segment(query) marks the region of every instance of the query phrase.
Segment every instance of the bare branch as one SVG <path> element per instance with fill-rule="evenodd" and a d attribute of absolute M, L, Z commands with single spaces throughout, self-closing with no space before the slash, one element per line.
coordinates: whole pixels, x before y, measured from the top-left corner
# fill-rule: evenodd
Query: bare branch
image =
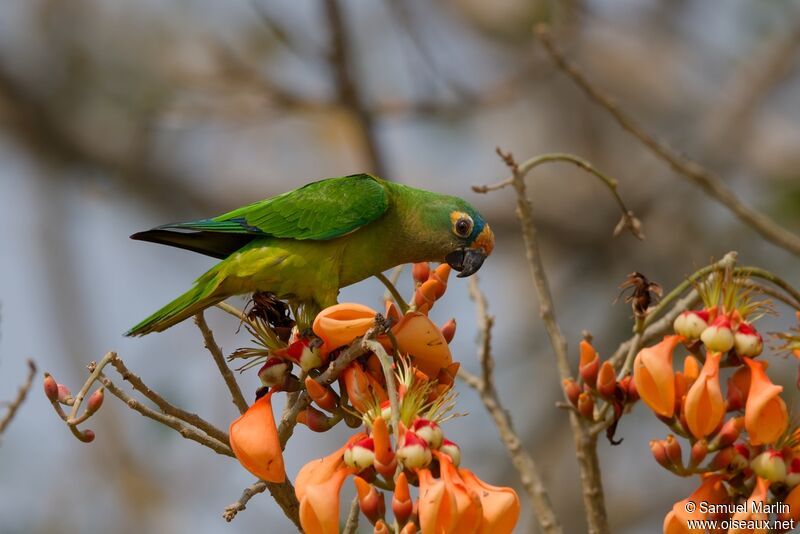
<path fill-rule="evenodd" d="M 15 416 L 18 410 L 26 398 L 31 386 L 36 373 L 36 365 L 32 359 L 27 359 L 28 369 L 28 375 L 25 381 L 19 389 L 16 398 L 8 404 L 7 411 L 5 415 L 0 420 L 0 435 L 2 435 Z"/>
<path fill-rule="evenodd" d="M 359 513 L 359 506 L 358 495 L 352 501 L 350 507 L 343 531 L 343 534 L 354 534 L 358 531 Z"/>
<path fill-rule="evenodd" d="M 246 509 L 246 505 L 252 497 L 267 490 L 267 484 L 264 480 L 259 480 L 254 483 L 243 490 L 242 494 L 236 502 L 226 507 L 225 511 L 223 513 L 223 518 L 228 522 L 232 521 L 239 511 L 242 511 Z"/>
<path fill-rule="evenodd" d="M 232 400 L 241 413 L 246 412 L 249 406 L 247 402 L 244 398 L 233 373 L 228 366 L 222 351 L 215 341 L 213 335 L 204 318 L 203 311 L 195 315 L 195 322 L 203 335 L 205 346 L 211 354 L 230 392 Z"/>
<path fill-rule="evenodd" d="M 538 524 L 543 533 L 554 534 L 561 533 L 562 529 L 554 511 L 539 468 L 534 460 L 522 445 L 520 438 L 514 429 L 509 415 L 500 402 L 492 379 L 493 359 L 491 352 L 491 329 L 493 325 L 493 318 L 489 315 L 485 297 L 478 287 L 477 282 L 473 276 L 469 286 L 471 298 L 475 301 L 478 314 L 478 325 L 481 342 L 478 355 L 482 370 L 482 376 L 478 377 L 463 369 L 459 369 L 459 377 L 479 394 L 481 400 L 494 421 L 503 442 L 507 449 L 523 485 L 531 500 Z"/>
<path fill-rule="evenodd" d="M 635 137 L 680 175 L 697 185 L 713 198 L 725 206 L 745 224 L 752 228 L 768 241 L 800 257 L 800 237 L 788 231 L 763 214 L 743 204 L 721 178 L 694 161 L 684 157 L 649 133 L 631 116 L 592 84 L 564 54 L 555 44 L 547 26 L 541 25 L 536 28 L 535 33 L 547 52 L 553 63 L 578 85 L 591 100 L 606 110 L 623 129 Z"/>

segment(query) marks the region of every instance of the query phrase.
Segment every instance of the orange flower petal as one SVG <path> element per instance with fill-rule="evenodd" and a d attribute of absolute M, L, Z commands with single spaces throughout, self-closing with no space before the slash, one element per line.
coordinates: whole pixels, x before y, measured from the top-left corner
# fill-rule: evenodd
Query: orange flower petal
<path fill-rule="evenodd" d="M 670 510 L 665 517 L 663 525 L 663 534 L 690 534 L 691 532 L 688 527 L 678 518 L 673 510 Z"/>
<path fill-rule="evenodd" d="M 800 484 L 792 489 L 783 501 L 784 504 L 788 506 L 787 512 L 778 514 L 779 519 L 783 521 L 791 519 L 795 520 L 796 523 L 800 516 Z"/>
<path fill-rule="evenodd" d="M 339 534 L 339 526 L 340 490 L 347 476 L 356 472 L 357 469 L 343 466 L 338 469 L 326 480 L 316 483 L 306 484 L 304 495 L 300 502 L 299 517 L 305 534 Z"/>
<path fill-rule="evenodd" d="M 483 514 L 482 503 L 478 493 L 466 486 L 455 467 L 450 457 L 444 454 L 437 454 L 440 463 L 441 477 L 444 481 L 449 492 L 453 495 L 455 501 L 453 533 L 467 533 L 472 534 L 478 531 L 482 523 Z"/>
<path fill-rule="evenodd" d="M 721 353 L 708 353 L 702 370 L 687 393 L 684 408 L 685 416 L 689 429 L 695 437 L 702 438 L 711 434 L 721 422 L 725 414 L 725 405 L 719 381 L 719 365 L 721 357 Z"/>
<path fill-rule="evenodd" d="M 672 417 L 675 410 L 675 382 L 672 364 L 673 352 L 682 336 L 664 336 L 662 341 L 656 345 L 642 349 L 637 355 L 634 362 L 634 381 L 640 398 L 657 414 L 666 417 Z"/>
<path fill-rule="evenodd" d="M 511 534 L 518 520 L 520 510 L 520 501 L 515 491 L 511 488 L 492 486 L 481 480 L 470 471 L 466 469 L 459 469 L 459 473 L 464 483 L 478 495 L 481 500 L 483 515 L 478 533 L 483 534 Z"/>
<path fill-rule="evenodd" d="M 324 355 L 337 348 L 349 344 L 356 338 L 365 334 L 374 324 L 376 312 L 367 306 L 355 303 L 342 303 L 327 307 L 317 315 L 312 326 L 313 332 L 325 342 L 320 352 Z"/>
<path fill-rule="evenodd" d="M 417 312 L 409 312 L 403 318 L 392 330 L 399 348 L 404 353 L 411 354 L 415 366 L 431 378 L 436 378 L 440 370 L 449 366 L 452 362 L 452 356 L 448 345 L 439 328 L 424 314 Z"/>
<path fill-rule="evenodd" d="M 300 502 L 305 495 L 307 486 L 319 483 L 332 477 L 335 472 L 343 465 L 343 453 L 350 445 L 367 437 L 366 433 L 360 432 L 350 437 L 344 445 L 332 453 L 322 458 L 313 460 L 304 465 L 298 473 L 294 481 L 295 493 Z"/>
<path fill-rule="evenodd" d="M 418 513 L 420 528 L 423 534 L 451 533 L 454 522 L 454 512 L 456 505 L 454 496 L 448 492 L 444 480 L 434 478 L 428 468 L 418 470 L 420 496 L 418 502 Z"/>
<path fill-rule="evenodd" d="M 783 387 L 772 383 L 761 364 L 748 358 L 743 358 L 751 372 L 750 386 L 745 407 L 745 427 L 752 445 L 772 444 L 786 431 L 789 422 L 786 404 L 780 396 Z"/>
<path fill-rule="evenodd" d="M 272 410 L 271 401 L 272 391 L 259 398 L 248 410 L 232 423 L 229 428 L 230 444 L 235 456 L 246 469 L 256 476 L 267 481 L 279 483 L 285 481 L 285 472 L 282 451 Z"/>
<path fill-rule="evenodd" d="M 685 504 L 691 501 L 695 503 L 705 502 L 709 504 L 719 504 L 727 502 L 729 500 L 727 492 L 723 484 L 724 477 L 721 475 L 708 475 L 703 478 L 700 486 L 687 498 L 678 502 L 673 506 L 672 513 L 675 519 L 679 521 L 688 530 L 688 520 L 692 519 L 697 520 L 701 520 L 706 518 L 708 514 L 701 511 L 699 506 L 691 513 L 687 512 Z M 667 524 L 665 517 L 665 533 Z M 674 532 L 682 532 L 679 529 Z"/>

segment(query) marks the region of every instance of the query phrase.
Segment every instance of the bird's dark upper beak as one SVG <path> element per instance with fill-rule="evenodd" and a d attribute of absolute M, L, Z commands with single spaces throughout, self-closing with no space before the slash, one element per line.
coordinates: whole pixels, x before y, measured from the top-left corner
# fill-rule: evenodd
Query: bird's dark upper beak
<path fill-rule="evenodd" d="M 468 249 L 460 248 L 446 255 L 445 260 L 452 268 L 459 272 L 458 277 L 467 277 L 475 273 L 479 270 L 487 256 L 482 250 Z"/>

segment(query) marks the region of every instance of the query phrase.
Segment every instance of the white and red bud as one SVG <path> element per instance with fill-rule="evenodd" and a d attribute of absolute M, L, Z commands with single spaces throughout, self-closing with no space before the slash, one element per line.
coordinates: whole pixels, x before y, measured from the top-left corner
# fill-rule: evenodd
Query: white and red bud
<path fill-rule="evenodd" d="M 44 391 L 46 396 L 51 402 L 55 402 L 59 401 L 59 390 L 58 385 L 53 377 L 49 374 L 45 373 L 44 381 L 43 383 Z"/>
<path fill-rule="evenodd" d="M 375 458 L 374 446 L 374 442 L 372 438 L 364 438 L 344 450 L 343 457 L 344 462 L 350 467 L 360 469 L 364 469 L 372 466 Z"/>
<path fill-rule="evenodd" d="M 702 333 L 700 338 L 708 350 L 714 352 L 726 353 L 734 347 L 734 336 L 731 327 L 730 318 L 726 315 L 719 315 Z"/>
<path fill-rule="evenodd" d="M 454 466 L 458 467 L 460 465 L 461 455 L 460 447 L 455 443 L 445 438 L 444 438 L 440 447 L 439 448 L 439 452 L 444 454 L 450 457 L 454 465 Z"/>
<path fill-rule="evenodd" d="M 740 443 L 736 443 L 733 447 L 735 453 L 732 458 L 730 464 L 734 469 L 739 470 L 746 468 L 750 462 L 751 452 L 747 445 Z"/>
<path fill-rule="evenodd" d="M 425 440 L 432 449 L 439 449 L 442 443 L 443 437 L 442 431 L 438 424 L 430 420 L 419 418 L 412 425 L 412 431 L 418 436 Z"/>
<path fill-rule="evenodd" d="M 264 364 L 258 371 L 258 376 L 263 386 L 268 387 L 281 386 L 284 382 L 286 376 L 290 369 L 290 364 L 280 358 L 274 357 L 269 357 Z"/>
<path fill-rule="evenodd" d="M 750 462 L 750 466 L 756 475 L 772 482 L 783 482 L 787 474 L 786 465 L 783 456 L 780 451 L 771 449 L 761 453 Z"/>
<path fill-rule="evenodd" d="M 91 414 L 95 413 L 99 410 L 103 403 L 104 397 L 104 389 L 101 387 L 94 392 L 90 397 L 87 402 L 87 412 Z"/>
<path fill-rule="evenodd" d="M 402 445 L 396 450 L 396 455 L 406 468 L 413 469 L 421 468 L 426 466 L 431 463 L 432 457 L 431 450 L 426 441 L 411 431 L 407 431 L 402 439 Z"/>
<path fill-rule="evenodd" d="M 683 336 L 691 340 L 699 339 L 704 330 L 708 328 L 709 314 L 707 310 L 686 310 L 677 316 L 673 323 L 673 327 L 676 334 Z"/>
<path fill-rule="evenodd" d="M 763 351 L 763 338 L 751 324 L 742 322 L 739 326 L 734 336 L 734 347 L 737 355 L 745 357 L 756 357 Z"/>
<path fill-rule="evenodd" d="M 296 361 L 305 372 L 318 367 L 323 363 L 320 351 L 320 346 L 316 339 L 300 338 L 287 346 L 287 353 L 289 357 Z"/>

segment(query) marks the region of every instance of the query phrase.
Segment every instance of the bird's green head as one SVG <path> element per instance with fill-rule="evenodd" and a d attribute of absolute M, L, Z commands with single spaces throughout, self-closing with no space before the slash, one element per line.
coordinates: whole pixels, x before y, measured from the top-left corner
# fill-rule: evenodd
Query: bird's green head
<path fill-rule="evenodd" d="M 494 247 L 494 236 L 489 226 L 475 208 L 465 201 L 456 197 L 441 197 L 443 201 L 426 207 L 426 217 L 436 226 L 440 249 L 445 251 L 444 261 L 454 269 L 459 272 L 458 277 L 467 277 L 478 271 L 486 258 L 490 255 Z"/>

